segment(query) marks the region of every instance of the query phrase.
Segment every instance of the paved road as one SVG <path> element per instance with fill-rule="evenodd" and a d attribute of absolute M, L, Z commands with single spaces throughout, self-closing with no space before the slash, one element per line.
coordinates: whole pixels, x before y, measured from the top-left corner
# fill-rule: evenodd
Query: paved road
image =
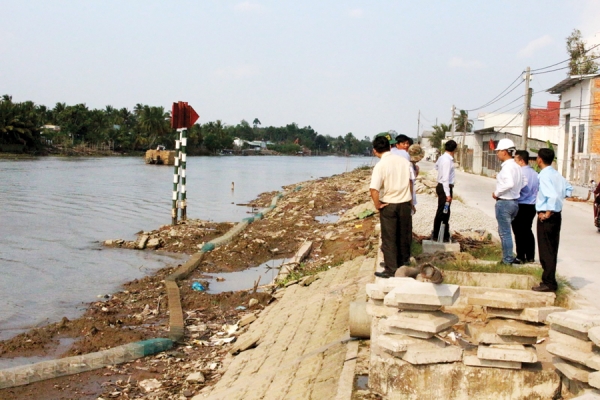
<path fill-rule="evenodd" d="M 600 236 L 593 223 L 593 213 L 591 203 L 581 203 L 565 202 L 558 259 L 558 273 L 568 278 L 574 287 L 589 301 L 600 306 L 599 296 L 600 292 Z M 467 205 L 478 208 L 487 214 L 490 218 L 494 218 L 494 201 L 491 195 L 495 187 L 495 179 L 461 172 L 457 171 L 455 192 L 464 200 Z M 421 162 L 420 164 L 423 171 L 427 171 L 433 169 L 433 163 Z M 584 194 L 584 189 L 578 188 L 575 194 L 580 196 Z M 534 235 L 535 233 L 535 220 L 534 222 Z"/>

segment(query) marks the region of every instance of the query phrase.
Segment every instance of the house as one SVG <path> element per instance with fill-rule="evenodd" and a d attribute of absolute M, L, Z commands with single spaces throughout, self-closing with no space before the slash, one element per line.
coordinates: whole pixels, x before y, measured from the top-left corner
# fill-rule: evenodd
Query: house
<path fill-rule="evenodd" d="M 493 176 L 500 170 L 501 166 L 490 143 L 496 144 L 501 138 L 510 138 L 519 150 L 523 148 L 523 118 L 522 113 L 483 113 L 478 116 L 479 121 L 483 121 L 483 128 L 475 131 L 472 139 L 465 143 L 473 146 L 473 158 L 472 169 L 473 173 Z M 559 139 L 560 123 L 559 119 L 560 109 L 560 102 L 548 100 L 546 108 L 530 108 L 527 150 L 531 153 L 536 153 L 537 149 L 545 147 L 550 143 L 555 150 L 560 147 Z"/>
<path fill-rule="evenodd" d="M 587 185 L 591 179 L 600 180 L 600 74 L 591 74 L 589 75 L 576 75 L 568 77 L 549 89 L 548 92 L 560 95 L 560 130 L 557 157 L 558 170 L 572 183 L 580 185 Z"/>

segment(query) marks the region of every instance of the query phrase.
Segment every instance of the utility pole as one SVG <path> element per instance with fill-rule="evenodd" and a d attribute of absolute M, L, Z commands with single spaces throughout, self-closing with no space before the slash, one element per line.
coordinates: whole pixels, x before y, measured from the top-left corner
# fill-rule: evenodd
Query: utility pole
<path fill-rule="evenodd" d="M 465 120 L 463 124 L 463 132 L 461 142 L 461 159 L 460 166 L 465 170 L 464 164 L 466 160 L 466 156 L 465 145 L 464 146 L 467 129 L 468 121 L 468 112 L 465 111 L 466 115 L 465 116 Z"/>
<path fill-rule="evenodd" d="M 420 111 L 419 109 L 418 116 L 418 121 L 417 134 L 416 138 L 418 143 L 419 138 L 420 126 Z"/>
<path fill-rule="evenodd" d="M 529 125 L 529 116 L 531 104 L 532 90 L 529 86 L 531 77 L 530 68 L 531 67 L 527 67 L 525 77 L 525 93 L 523 121 L 522 138 L 522 149 L 527 150 L 528 133 Z"/>
<path fill-rule="evenodd" d="M 455 133 L 455 113 L 456 109 L 454 105 L 453 104 L 451 110 L 452 112 L 451 127 L 451 131 L 453 137 Z"/>

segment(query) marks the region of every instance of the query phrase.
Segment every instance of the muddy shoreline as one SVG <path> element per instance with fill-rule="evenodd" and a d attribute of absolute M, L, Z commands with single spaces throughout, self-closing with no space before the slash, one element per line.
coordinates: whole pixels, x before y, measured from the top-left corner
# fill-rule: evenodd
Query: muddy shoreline
<path fill-rule="evenodd" d="M 370 169 L 362 168 L 347 173 L 291 185 L 285 188 L 287 195 L 281 199 L 276 208 L 262 220 L 256 221 L 230 243 L 206 254 L 198 268 L 187 278 L 179 282 L 186 329 L 185 338 L 170 351 L 125 364 L 67 377 L 57 378 L 24 386 L 0 390 L 0 398 L 70 399 L 129 398 L 141 395 L 145 392 L 138 382 L 156 378 L 169 398 L 189 397 L 218 381 L 225 356 L 231 344 L 219 342 L 219 338 L 243 317 L 260 310 L 277 299 L 271 296 L 274 286 L 256 292 L 252 290 L 254 282 L 248 282 L 248 290 L 226 291 L 219 293 L 210 293 L 211 274 L 221 273 L 227 283 L 226 273 L 245 270 L 272 260 L 291 257 L 305 240 L 313 241 L 314 247 L 309 259 L 287 280 L 337 266 L 348 259 L 374 251 L 376 240 L 373 234 L 374 217 L 340 223 L 327 223 L 345 211 L 368 200 L 368 183 Z M 175 265 L 160 270 L 154 274 L 125 284 L 122 290 L 90 304 L 84 315 L 71 321 L 66 318 L 59 322 L 27 332 L 0 343 L 0 358 L 47 356 L 55 353 L 61 342 L 73 341 L 72 345 L 57 357 L 85 354 L 140 340 L 168 336 L 169 322 L 166 292 L 163 279 L 179 266 Z M 139 233 L 160 236 L 163 242 L 160 250 L 193 255 L 199 250 L 198 246 L 225 231 L 230 224 L 210 225 L 203 221 L 189 221 L 176 227 L 164 226 L 154 231 Z M 260 208 L 268 206 L 275 192 L 261 194 L 250 206 Z M 203 373 L 204 382 L 186 381 L 186 377 L 195 370 Z M 192 283 L 208 282 L 209 292 L 192 290 Z"/>

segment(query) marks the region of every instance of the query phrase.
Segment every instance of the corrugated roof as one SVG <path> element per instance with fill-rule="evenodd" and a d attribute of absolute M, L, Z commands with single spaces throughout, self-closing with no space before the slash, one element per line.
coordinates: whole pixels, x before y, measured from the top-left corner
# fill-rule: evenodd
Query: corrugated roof
<path fill-rule="evenodd" d="M 546 91 L 553 94 L 559 94 L 570 88 L 574 86 L 581 81 L 599 76 L 600 74 L 590 74 L 588 75 L 573 75 L 565 79 L 554 86 Z"/>

